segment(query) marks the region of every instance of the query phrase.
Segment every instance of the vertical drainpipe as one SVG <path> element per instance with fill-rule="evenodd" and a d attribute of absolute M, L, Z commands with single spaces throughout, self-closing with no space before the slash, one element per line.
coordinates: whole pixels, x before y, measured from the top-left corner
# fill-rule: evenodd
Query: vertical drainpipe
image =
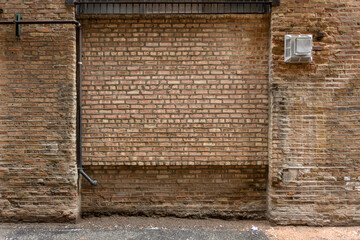
<path fill-rule="evenodd" d="M 79 22 L 76 26 L 76 69 L 77 73 L 76 74 L 77 96 L 77 134 L 76 132 L 77 138 L 77 149 L 78 169 L 79 173 L 85 177 L 92 185 L 97 185 L 97 181 L 90 178 L 84 171 L 82 165 L 82 102 L 81 104 L 82 98 L 81 94 L 82 90 L 81 86 L 82 74 L 82 35 L 81 26 Z"/>

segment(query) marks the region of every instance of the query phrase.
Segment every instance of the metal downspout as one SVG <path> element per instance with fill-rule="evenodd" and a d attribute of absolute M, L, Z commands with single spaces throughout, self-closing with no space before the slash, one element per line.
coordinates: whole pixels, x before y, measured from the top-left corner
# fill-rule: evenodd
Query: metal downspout
<path fill-rule="evenodd" d="M 76 24 L 76 75 L 77 97 L 77 116 L 76 114 L 77 124 L 76 132 L 77 140 L 77 147 L 76 145 L 77 152 L 77 156 L 78 172 L 86 178 L 92 185 L 96 185 L 97 181 L 90 178 L 84 171 L 82 165 L 82 121 L 81 114 L 82 110 L 81 103 L 81 86 L 82 72 L 81 68 L 82 64 L 81 60 L 82 58 L 81 54 L 82 54 L 81 30 L 81 25 L 78 21 L 74 20 L 54 20 L 50 21 L 46 20 L 45 21 L 37 20 L 30 21 L 18 20 L 13 21 L 0 21 L 0 25 L 7 24 L 16 24 L 14 25 L 21 24 Z"/>
<path fill-rule="evenodd" d="M 82 86 L 81 82 L 82 78 L 82 36 L 81 26 L 79 22 L 76 26 L 76 57 L 77 75 L 76 73 L 77 79 L 77 133 L 77 149 L 78 169 L 79 173 L 83 175 L 92 185 L 97 185 L 97 181 L 90 178 L 84 171 L 82 165 L 82 103 L 81 105 L 82 97 Z"/>

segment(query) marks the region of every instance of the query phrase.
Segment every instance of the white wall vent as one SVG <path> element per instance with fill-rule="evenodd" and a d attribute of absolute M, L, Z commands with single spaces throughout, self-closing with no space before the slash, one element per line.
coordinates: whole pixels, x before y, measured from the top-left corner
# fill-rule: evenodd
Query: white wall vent
<path fill-rule="evenodd" d="M 284 44 L 285 45 L 284 50 L 284 58 L 285 62 L 292 63 L 307 63 L 312 62 L 312 50 L 313 36 L 311 35 L 285 35 Z"/>

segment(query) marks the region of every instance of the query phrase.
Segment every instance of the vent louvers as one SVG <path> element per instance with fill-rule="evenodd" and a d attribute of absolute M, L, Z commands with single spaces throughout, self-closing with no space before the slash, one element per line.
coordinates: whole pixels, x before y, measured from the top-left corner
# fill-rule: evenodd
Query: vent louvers
<path fill-rule="evenodd" d="M 79 0 L 74 3 L 77 7 L 77 14 L 157 14 L 265 14 L 270 12 L 270 7 L 274 4 L 278 4 L 278 1 L 274 0 L 178 0 L 174 1 L 164 0 L 135 0 L 131 1 L 125 0 Z"/>

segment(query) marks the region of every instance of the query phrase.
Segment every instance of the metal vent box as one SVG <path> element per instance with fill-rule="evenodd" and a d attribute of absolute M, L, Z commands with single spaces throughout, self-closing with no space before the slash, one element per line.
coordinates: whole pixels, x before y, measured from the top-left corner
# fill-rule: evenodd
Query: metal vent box
<path fill-rule="evenodd" d="M 311 35 L 285 35 L 284 44 L 285 42 L 284 57 L 285 62 L 294 63 L 305 63 L 312 62 L 312 54 L 313 36 Z"/>

